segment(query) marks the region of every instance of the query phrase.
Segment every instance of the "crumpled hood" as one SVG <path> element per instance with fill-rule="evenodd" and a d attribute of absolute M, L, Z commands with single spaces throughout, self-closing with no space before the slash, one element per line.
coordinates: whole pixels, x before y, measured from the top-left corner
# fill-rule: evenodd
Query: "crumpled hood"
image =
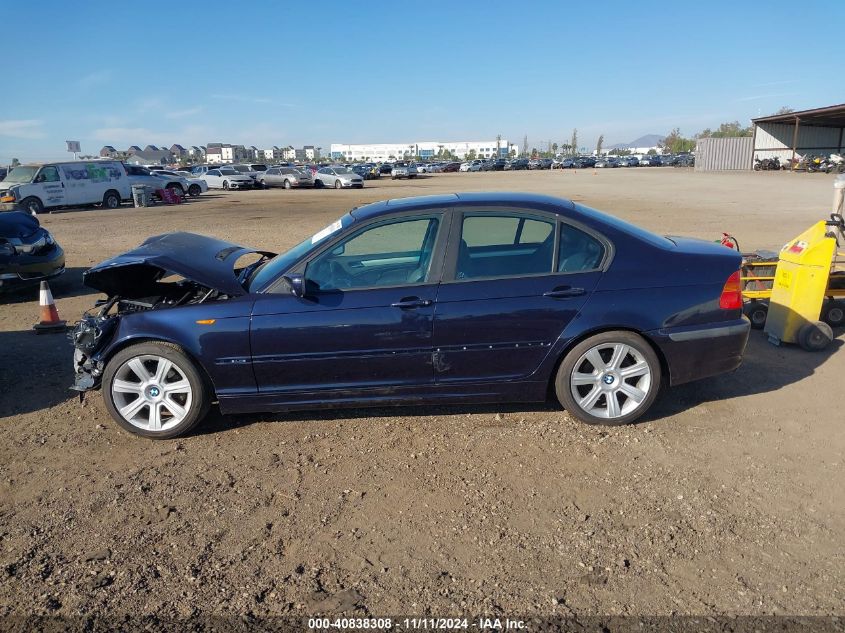
<path fill-rule="evenodd" d="M 20 239 L 28 237 L 34 234 L 40 228 L 40 223 L 35 217 L 28 213 L 18 211 L 0 213 L 0 237 L 5 239 L 16 238 Z"/>
<path fill-rule="evenodd" d="M 243 255 L 257 253 L 273 257 L 274 253 L 252 249 L 209 237 L 185 232 L 175 232 L 150 237 L 137 248 L 107 260 L 87 270 L 83 275 L 83 284 L 112 296 L 117 295 L 127 298 L 139 298 L 155 294 L 156 282 L 164 277 L 175 274 L 230 296 L 239 296 L 247 293 L 237 279 L 234 268 L 236 261 Z"/>

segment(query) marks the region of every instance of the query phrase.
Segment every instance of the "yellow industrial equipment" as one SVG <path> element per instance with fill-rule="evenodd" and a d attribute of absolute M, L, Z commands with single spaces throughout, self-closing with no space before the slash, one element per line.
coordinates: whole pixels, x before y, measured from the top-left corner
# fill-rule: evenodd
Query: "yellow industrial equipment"
<path fill-rule="evenodd" d="M 820 221 L 785 245 L 780 252 L 774 278 L 764 330 L 773 343 L 797 343 L 806 350 L 821 350 L 834 339 L 830 325 L 819 319 L 826 296 L 833 298 L 832 292 L 839 294 L 836 290 L 828 290 L 828 282 L 835 262 L 837 239 L 831 229 L 841 229 L 841 216 L 834 216 L 831 221 Z"/>

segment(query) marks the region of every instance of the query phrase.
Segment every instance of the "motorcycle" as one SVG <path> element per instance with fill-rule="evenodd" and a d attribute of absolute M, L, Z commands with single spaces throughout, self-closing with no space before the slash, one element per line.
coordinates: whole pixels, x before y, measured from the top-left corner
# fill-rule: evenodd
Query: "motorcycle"
<path fill-rule="evenodd" d="M 815 172 L 830 173 L 838 168 L 838 164 L 832 160 L 832 156 L 830 157 L 815 156 L 810 159 L 807 164 L 807 172 Z"/>
<path fill-rule="evenodd" d="M 778 156 L 771 158 L 765 158 L 763 159 L 755 158 L 755 161 L 753 169 L 756 171 L 767 170 L 778 170 L 782 169 Z"/>

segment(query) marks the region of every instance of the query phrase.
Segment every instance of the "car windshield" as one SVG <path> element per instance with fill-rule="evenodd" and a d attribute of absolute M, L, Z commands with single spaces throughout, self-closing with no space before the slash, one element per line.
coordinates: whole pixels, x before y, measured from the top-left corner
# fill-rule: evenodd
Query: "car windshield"
<path fill-rule="evenodd" d="M 238 173 L 235 169 L 231 168 L 222 168 L 218 170 L 222 175 L 238 175 Z"/>
<path fill-rule="evenodd" d="M 256 269 L 251 276 L 248 287 L 250 292 L 260 292 L 298 261 L 304 257 L 309 251 L 333 234 L 349 226 L 354 220 L 351 214 L 347 213 L 339 219 L 287 251 L 269 260 Z"/>
<path fill-rule="evenodd" d="M 340 167 L 338 168 L 334 168 L 334 172 L 338 175 L 355 173 L 350 169 L 345 167 L 344 167 Z"/>
<path fill-rule="evenodd" d="M 248 167 L 240 165 L 234 165 L 230 167 L 233 170 L 240 173 L 247 173 L 251 170 Z"/>
<path fill-rule="evenodd" d="M 266 171 L 268 168 L 268 166 L 264 164 L 255 164 L 251 166 L 254 171 Z"/>
<path fill-rule="evenodd" d="M 3 180 L 3 182 L 18 183 L 27 183 L 31 182 L 39 168 L 37 167 L 24 167 L 20 166 L 12 169 Z"/>

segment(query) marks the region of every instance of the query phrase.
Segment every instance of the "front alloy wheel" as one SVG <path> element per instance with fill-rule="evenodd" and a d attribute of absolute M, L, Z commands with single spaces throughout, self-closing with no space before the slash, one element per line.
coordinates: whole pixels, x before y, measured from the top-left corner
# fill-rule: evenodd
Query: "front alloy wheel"
<path fill-rule="evenodd" d="M 208 390 L 202 376 L 193 363 L 177 346 L 165 343 L 143 343 L 123 349 L 108 363 L 103 381 L 104 399 L 110 414 L 122 427 L 131 432 L 148 437 L 164 439 L 182 435 L 200 421 L 207 411 L 209 404 Z"/>
<path fill-rule="evenodd" d="M 638 335 L 621 331 L 603 333 L 589 338 L 574 347 L 561 363 L 556 380 L 556 391 L 558 398 L 569 413 L 579 420 L 591 424 L 622 425 L 636 420 L 648 410 L 656 397 L 660 387 L 661 371 L 659 360 L 650 345 Z"/>

